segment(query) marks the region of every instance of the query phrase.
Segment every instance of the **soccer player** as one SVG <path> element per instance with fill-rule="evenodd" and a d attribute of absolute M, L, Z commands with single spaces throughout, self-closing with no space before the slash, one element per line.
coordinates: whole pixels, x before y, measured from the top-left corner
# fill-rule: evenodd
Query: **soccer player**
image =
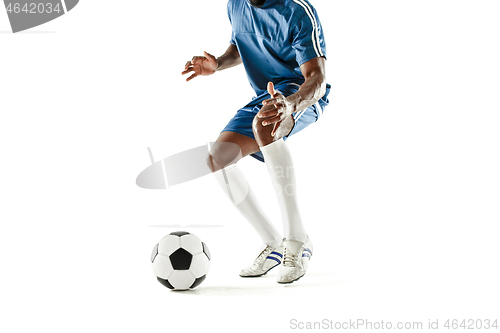
<path fill-rule="evenodd" d="M 285 140 L 319 119 L 328 102 L 330 88 L 325 79 L 325 67 L 326 51 L 323 32 L 317 12 L 308 0 L 229 0 L 227 8 L 232 28 L 232 34 L 229 47 L 223 55 L 217 58 L 206 52 L 201 56 L 196 56 L 186 63 L 183 74 L 190 74 L 186 82 L 201 75 L 211 75 L 218 71 L 225 70 L 243 63 L 250 83 L 256 94 L 252 100 L 238 111 L 222 131 L 207 157 L 207 163 L 221 186 L 235 206 L 257 231 L 263 242 L 263 249 L 250 267 L 241 270 L 240 277 L 255 277 L 264 275 L 271 269 L 281 264 L 277 283 L 290 283 L 299 279 L 305 274 L 313 249 L 311 240 L 305 230 L 298 206 L 295 184 L 295 175 L 291 155 Z M 284 239 L 262 210 L 245 177 L 236 164 L 238 160 L 249 155 L 265 163 L 274 186 L 283 220 Z"/>

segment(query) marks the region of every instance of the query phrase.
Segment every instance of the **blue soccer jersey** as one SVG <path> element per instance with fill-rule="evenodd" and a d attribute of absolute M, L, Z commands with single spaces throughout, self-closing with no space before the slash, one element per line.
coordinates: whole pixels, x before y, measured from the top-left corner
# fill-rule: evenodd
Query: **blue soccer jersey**
<path fill-rule="evenodd" d="M 326 49 L 323 31 L 319 18 L 313 6 L 306 0 L 267 0 L 263 8 L 257 8 L 251 5 L 248 0 L 229 0 L 227 9 L 232 28 L 231 43 L 237 46 L 250 83 L 258 96 L 266 92 L 268 82 L 272 81 L 276 85 L 282 85 L 288 83 L 301 85 L 305 80 L 300 69 L 300 65 L 317 57 L 326 57 Z"/>

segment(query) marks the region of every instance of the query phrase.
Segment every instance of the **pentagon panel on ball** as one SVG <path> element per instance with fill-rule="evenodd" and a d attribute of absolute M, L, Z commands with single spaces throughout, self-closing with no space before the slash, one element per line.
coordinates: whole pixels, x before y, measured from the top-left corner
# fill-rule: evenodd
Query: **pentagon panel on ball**
<path fill-rule="evenodd" d="M 210 267 L 211 256 L 209 251 L 207 245 L 196 236 L 188 232 L 182 231 L 177 231 L 163 237 L 153 248 L 151 259 L 153 270 L 159 282 L 166 287 L 173 290 L 187 290 L 195 288 L 203 282 Z"/>

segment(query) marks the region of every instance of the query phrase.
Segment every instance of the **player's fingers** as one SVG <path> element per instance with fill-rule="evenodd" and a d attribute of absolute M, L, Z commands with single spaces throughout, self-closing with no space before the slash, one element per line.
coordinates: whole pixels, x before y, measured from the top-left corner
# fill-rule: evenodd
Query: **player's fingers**
<path fill-rule="evenodd" d="M 215 56 L 212 55 L 205 51 L 204 50 L 204 54 L 206 58 L 213 60 L 215 60 Z"/>
<path fill-rule="evenodd" d="M 279 114 L 278 116 L 272 117 L 262 122 L 263 127 L 264 126 L 268 126 L 276 123 L 281 121 L 281 118 Z"/>
<path fill-rule="evenodd" d="M 263 105 L 267 105 L 278 104 L 276 103 L 281 102 L 280 99 L 280 98 L 270 98 L 272 99 L 268 99 L 263 101 Z"/>
<path fill-rule="evenodd" d="M 204 57 L 198 56 L 194 56 L 191 61 L 191 64 L 194 64 L 199 61 L 204 59 Z"/>
<path fill-rule="evenodd" d="M 270 106 L 264 110 L 266 111 L 261 110 L 258 114 L 259 118 L 264 118 L 275 115 L 281 112 L 284 105 L 280 102 L 278 103 L 267 103 L 266 106 Z"/>
<path fill-rule="evenodd" d="M 275 116 L 281 111 L 281 106 L 274 104 L 270 105 L 265 108 L 262 108 L 257 115 L 260 118 L 266 118 L 270 117 Z"/>
<path fill-rule="evenodd" d="M 186 83 L 187 82 L 193 79 L 199 75 L 195 74 L 197 73 L 191 75 L 191 76 L 186 79 Z"/>
<path fill-rule="evenodd" d="M 275 97 L 275 95 L 274 84 L 272 82 L 268 82 L 267 88 L 268 92 L 271 96 L 271 97 Z"/>
<path fill-rule="evenodd" d="M 258 117 L 261 118 L 267 118 L 275 116 L 279 114 L 279 108 L 275 107 L 270 109 L 269 109 L 265 111 L 261 111 L 258 113 Z"/>
<path fill-rule="evenodd" d="M 273 129 L 271 133 L 271 137 L 272 136 L 274 137 L 276 133 L 277 130 L 281 124 L 281 121 L 277 122 L 274 125 Z"/>
<path fill-rule="evenodd" d="M 185 65 L 185 69 L 188 69 L 192 64 L 192 62 L 191 61 L 187 61 L 187 63 Z"/>
<path fill-rule="evenodd" d="M 189 68 L 181 73 L 183 74 L 181 75 L 184 75 L 195 70 L 194 69 L 192 66 L 191 68 Z"/>

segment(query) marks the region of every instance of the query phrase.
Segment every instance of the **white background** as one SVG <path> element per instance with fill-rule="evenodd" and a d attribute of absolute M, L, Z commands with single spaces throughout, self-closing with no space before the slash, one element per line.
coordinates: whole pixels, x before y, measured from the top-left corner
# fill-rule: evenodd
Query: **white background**
<path fill-rule="evenodd" d="M 242 67 L 186 83 L 180 73 L 186 61 L 205 50 L 217 56 L 225 51 L 231 34 L 224 1 L 83 1 L 65 16 L 25 32 L 12 35 L 6 13 L 0 9 L 0 195 L 0 253 L 2 272 L 0 276 L 1 332 L 170 332 L 173 328 L 191 332 L 210 331 L 231 332 L 288 332 L 291 320 L 305 321 L 365 319 L 375 322 L 422 321 L 425 329 L 429 319 L 491 319 L 500 314 L 498 280 L 500 171 L 500 62 L 498 1 L 347 1 L 313 0 L 325 30 L 328 52 L 328 81 L 332 86 L 331 103 L 321 120 L 288 141 L 296 163 L 303 218 L 316 248 L 306 277 L 288 287 L 276 284 L 276 271 L 261 279 L 239 279 L 239 270 L 250 264 L 260 243 L 257 236 L 228 203 L 211 175 L 161 192 L 136 187 L 135 178 L 150 162 L 146 147 L 151 147 L 156 160 L 213 141 L 232 115 L 253 96 Z M 151 248 L 162 236 L 177 229 L 191 231 L 206 241 L 213 255 L 212 268 L 204 284 L 190 292 L 171 292 L 155 281 L 149 262 Z M 240 162 L 262 204 L 279 227 L 280 218 L 265 166 L 251 158 Z"/>

